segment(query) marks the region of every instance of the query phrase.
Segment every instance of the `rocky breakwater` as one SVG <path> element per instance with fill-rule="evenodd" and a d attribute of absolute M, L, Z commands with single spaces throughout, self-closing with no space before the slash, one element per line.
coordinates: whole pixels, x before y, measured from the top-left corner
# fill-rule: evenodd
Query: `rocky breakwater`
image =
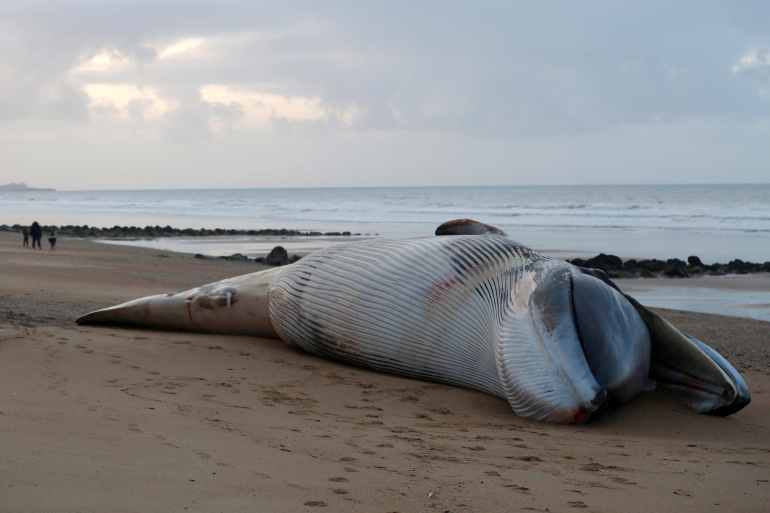
<path fill-rule="evenodd" d="M 181 229 L 168 226 L 148 226 L 144 227 L 126 226 L 116 226 L 109 228 L 91 227 L 87 225 L 79 226 L 75 225 L 59 226 L 42 226 L 43 233 L 47 234 L 53 231 L 59 236 L 67 236 L 79 238 L 132 239 L 148 239 L 162 237 L 197 237 L 220 236 L 295 236 L 312 237 L 316 236 L 337 237 L 348 237 L 361 234 L 352 234 L 348 231 L 334 232 L 303 231 L 284 229 L 269 229 L 249 230 L 227 229 Z M 232 261 L 254 262 L 274 266 L 286 265 L 298 261 L 301 257 L 297 255 L 290 256 L 282 246 L 276 246 L 266 257 L 251 258 L 240 253 L 227 256 L 216 257 L 199 254 L 194 255 L 194 258 L 205 259 L 221 259 Z M 12 226 L 0 225 L 0 231 L 21 233 L 24 226 L 16 224 Z"/>
<path fill-rule="evenodd" d="M 168 226 L 148 226 L 144 227 L 126 226 L 119 226 L 99 228 L 86 225 L 79 226 L 75 225 L 59 226 L 42 226 L 44 234 L 54 230 L 57 235 L 88 238 L 142 238 L 175 237 L 236 236 L 240 235 L 257 236 L 352 236 L 351 232 L 328 232 L 304 231 L 281 229 L 242 230 L 234 229 L 181 229 Z M 0 231 L 14 232 L 21 233 L 24 226 L 16 224 L 12 226 L 0 225 Z"/>
<path fill-rule="evenodd" d="M 568 262 L 583 267 L 600 269 L 605 272 L 612 278 L 653 278 L 657 277 L 686 278 L 708 275 L 713 276 L 720 276 L 730 274 L 747 274 L 761 272 L 770 272 L 770 261 L 762 263 L 747 262 L 737 259 L 731 261 L 727 263 L 704 264 L 698 256 L 689 256 L 686 261 L 675 258 L 666 260 L 650 259 L 640 260 L 632 259 L 624 260 L 614 255 L 609 255 L 601 253 L 595 257 L 588 259 L 576 258 Z"/>

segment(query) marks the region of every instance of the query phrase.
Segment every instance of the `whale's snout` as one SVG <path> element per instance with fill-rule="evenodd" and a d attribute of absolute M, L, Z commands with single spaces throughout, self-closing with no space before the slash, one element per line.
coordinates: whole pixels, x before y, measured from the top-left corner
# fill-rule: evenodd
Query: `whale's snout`
<path fill-rule="evenodd" d="M 572 301 L 576 326 L 585 357 L 595 379 L 609 394 L 613 402 L 621 403 L 630 400 L 648 387 L 651 345 L 649 333 L 644 322 L 636 310 L 620 292 L 598 277 L 580 272 L 571 272 Z"/>

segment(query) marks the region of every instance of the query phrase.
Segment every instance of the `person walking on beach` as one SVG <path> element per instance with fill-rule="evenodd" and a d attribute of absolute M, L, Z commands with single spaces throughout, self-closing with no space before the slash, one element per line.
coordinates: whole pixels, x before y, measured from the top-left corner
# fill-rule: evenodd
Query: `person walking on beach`
<path fill-rule="evenodd" d="M 56 236 L 54 231 L 52 230 L 48 239 L 52 251 L 55 250 L 56 240 Z"/>
<path fill-rule="evenodd" d="M 22 231 L 23 237 L 23 247 L 28 247 L 29 245 L 29 228 L 26 226 L 24 226 Z"/>
<path fill-rule="evenodd" d="M 38 249 L 42 249 L 41 247 L 42 229 L 38 222 L 34 221 L 32 225 L 30 230 L 30 234 L 32 237 L 32 248 L 34 249 L 37 243 Z"/>

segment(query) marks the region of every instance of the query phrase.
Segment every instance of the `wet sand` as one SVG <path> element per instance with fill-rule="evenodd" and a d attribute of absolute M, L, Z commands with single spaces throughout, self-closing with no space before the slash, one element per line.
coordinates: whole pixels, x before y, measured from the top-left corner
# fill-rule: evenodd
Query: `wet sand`
<path fill-rule="evenodd" d="M 766 321 L 770 321 L 770 273 L 757 273 L 748 275 L 704 276 L 684 279 L 678 278 L 631 279 L 615 280 L 622 289 L 647 305 L 665 308 L 750 318 Z"/>
<path fill-rule="evenodd" d="M 55 252 L 23 249 L 16 234 L 0 234 L 0 427 L 0 511 L 354 511 L 359 512 L 598 511 L 767 511 L 770 507 L 770 322 L 657 309 L 677 326 L 715 347 L 743 374 L 754 398 L 748 407 L 728 419 L 693 414 L 664 391 L 649 392 L 586 426 L 558 426 L 518 419 L 503 400 L 472 391 L 375 373 L 315 358 L 279 341 L 242 337 L 75 326 L 74 318 L 90 310 L 142 296 L 182 289 L 260 269 L 253 263 L 193 259 L 189 254 L 61 239 Z"/>

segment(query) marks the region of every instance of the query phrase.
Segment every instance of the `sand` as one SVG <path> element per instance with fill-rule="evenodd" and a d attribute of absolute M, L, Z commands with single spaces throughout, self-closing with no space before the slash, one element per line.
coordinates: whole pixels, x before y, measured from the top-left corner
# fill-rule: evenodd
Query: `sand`
<path fill-rule="evenodd" d="M 23 249 L 17 234 L 0 234 L 0 415 L 0 512 L 102 511 L 429 512 L 530 511 L 664 511 L 733 512 L 770 510 L 770 323 L 737 318 L 658 310 L 675 324 L 720 350 L 742 373 L 752 393 L 753 403 L 728 419 L 694 414 L 664 391 L 651 392 L 613 410 L 592 424 L 575 427 L 543 424 L 516 417 L 503 400 L 472 391 L 375 373 L 315 358 L 279 341 L 242 337 L 75 326 L 74 318 L 93 309 L 146 295 L 181 289 L 259 269 L 256 264 L 194 259 L 191 255 L 62 239 L 55 252 Z"/>

